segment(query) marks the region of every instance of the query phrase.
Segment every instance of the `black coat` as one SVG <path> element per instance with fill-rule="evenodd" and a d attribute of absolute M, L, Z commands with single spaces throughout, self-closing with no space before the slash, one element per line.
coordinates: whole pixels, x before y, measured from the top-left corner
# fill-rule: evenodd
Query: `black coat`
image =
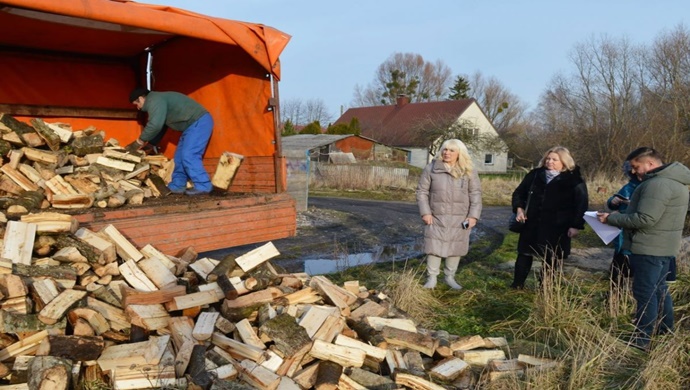
<path fill-rule="evenodd" d="M 573 171 L 562 172 L 546 185 L 546 169 L 542 167 L 533 170 L 528 173 L 514 192 L 512 196 L 512 206 L 514 213 L 518 207 L 525 209 L 531 187 L 532 194 L 527 212 L 527 219 L 525 227 L 519 238 L 518 247 L 518 253 L 522 254 L 543 256 L 554 254 L 559 258 L 566 258 L 570 253 L 571 243 L 567 233 L 569 228 L 584 229 L 584 221 L 583 216 L 588 207 L 588 197 L 586 185 L 577 166 Z"/>

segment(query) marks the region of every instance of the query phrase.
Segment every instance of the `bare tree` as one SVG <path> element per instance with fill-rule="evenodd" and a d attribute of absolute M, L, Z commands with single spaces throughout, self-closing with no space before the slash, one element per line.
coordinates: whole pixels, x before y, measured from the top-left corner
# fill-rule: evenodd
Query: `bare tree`
<path fill-rule="evenodd" d="M 509 91 L 506 86 L 494 77 L 484 77 L 481 72 L 477 71 L 469 78 L 470 96 L 475 99 L 493 125 L 497 132 L 502 135 L 507 132 L 521 121 L 525 114 L 526 110 L 525 106 L 517 96 Z"/>
<path fill-rule="evenodd" d="M 670 32 L 659 36 L 651 47 L 645 51 L 644 62 L 646 71 L 649 76 L 642 88 L 643 92 L 643 112 L 649 116 L 649 122 L 662 127 L 664 131 L 654 133 L 666 140 L 663 152 L 669 159 L 690 160 L 687 147 L 690 142 L 690 32 L 681 25 Z"/>
<path fill-rule="evenodd" d="M 296 98 L 290 98 L 281 100 L 281 120 L 284 122 L 289 120 L 293 125 L 301 125 L 307 123 L 304 119 L 304 110 L 303 103 L 302 99 Z"/>
<path fill-rule="evenodd" d="M 406 94 L 412 102 L 437 101 L 443 99 L 449 86 L 452 82 L 452 74 L 450 68 L 442 61 L 426 62 L 421 55 L 412 53 L 394 53 L 378 67 L 373 81 L 365 87 L 356 86 L 352 103 L 354 107 L 365 106 L 395 104 L 399 94 Z"/>
<path fill-rule="evenodd" d="M 415 123 L 411 128 L 420 144 L 429 145 L 428 150 L 430 155 L 435 156 L 438 152 L 443 142 L 453 138 L 462 140 L 467 146 L 469 150 L 480 150 L 498 152 L 507 152 L 506 144 L 502 141 L 500 137 L 485 133 L 480 133 L 472 121 L 460 119 L 451 115 L 430 115 Z"/>
<path fill-rule="evenodd" d="M 630 143 L 642 141 L 644 135 L 640 130 L 640 122 L 636 118 L 640 97 L 636 82 L 640 76 L 640 50 L 632 46 L 625 38 L 617 40 L 603 37 L 597 39 L 593 38 L 583 43 L 576 45 L 571 54 L 571 60 L 575 68 L 571 75 L 555 75 L 544 94 L 538 110 L 542 127 L 558 135 L 558 143 L 570 148 L 577 156 L 579 164 L 591 171 L 618 169 L 623 156 L 630 150 Z"/>
<path fill-rule="evenodd" d="M 333 120 L 333 116 L 328 111 L 325 103 L 323 99 L 311 99 L 306 101 L 305 106 L 305 122 L 310 123 L 316 121 L 324 124 L 328 124 Z"/>
<path fill-rule="evenodd" d="M 297 98 L 293 98 L 289 99 L 286 99 L 281 102 L 281 114 L 283 122 L 290 120 L 294 125 L 303 126 L 318 121 L 321 123 L 330 123 L 333 119 L 333 115 L 327 111 L 325 102 L 321 99 L 310 99 L 305 102 L 301 99 Z"/>

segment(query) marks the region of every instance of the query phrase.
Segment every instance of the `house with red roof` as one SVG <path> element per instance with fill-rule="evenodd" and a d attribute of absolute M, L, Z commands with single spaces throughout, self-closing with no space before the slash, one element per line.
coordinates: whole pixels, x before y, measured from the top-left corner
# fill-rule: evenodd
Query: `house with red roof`
<path fill-rule="evenodd" d="M 405 96 L 399 96 L 395 105 L 390 105 L 350 108 L 333 124 L 348 124 L 354 118 L 358 118 L 362 136 L 375 140 L 380 143 L 409 151 L 408 164 L 422 168 L 432 160 L 444 138 L 441 134 L 450 129 L 460 130 L 471 154 L 478 173 L 505 173 L 508 167 L 507 148 L 490 121 L 474 99 L 464 99 L 434 102 L 410 103 L 409 98 Z"/>

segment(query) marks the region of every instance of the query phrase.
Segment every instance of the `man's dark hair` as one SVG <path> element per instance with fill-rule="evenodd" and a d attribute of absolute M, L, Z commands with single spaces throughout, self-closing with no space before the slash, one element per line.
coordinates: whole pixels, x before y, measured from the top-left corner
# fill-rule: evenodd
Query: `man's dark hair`
<path fill-rule="evenodd" d="M 630 154 L 626 157 L 626 161 L 630 161 L 637 160 L 644 157 L 648 157 L 656 160 L 663 163 L 663 158 L 661 154 L 653 148 L 649 147 L 640 147 L 629 153 Z"/>
<path fill-rule="evenodd" d="M 151 92 L 147 89 L 142 87 L 137 87 L 130 93 L 129 97 L 129 101 L 130 103 L 136 100 L 141 96 L 146 96 Z"/>

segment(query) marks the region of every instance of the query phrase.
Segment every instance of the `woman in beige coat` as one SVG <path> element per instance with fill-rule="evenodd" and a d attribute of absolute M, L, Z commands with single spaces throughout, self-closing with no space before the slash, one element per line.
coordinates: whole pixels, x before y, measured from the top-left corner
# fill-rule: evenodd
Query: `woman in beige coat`
<path fill-rule="evenodd" d="M 480 181 L 466 147 L 460 140 L 451 139 L 444 142 L 441 147 L 439 156 L 423 170 L 416 192 L 417 202 L 424 225 L 424 250 L 426 255 L 428 278 L 423 288 L 435 288 L 443 257 L 445 259 L 444 273 L 446 282 L 453 290 L 463 288 L 454 280 L 461 256 L 468 254 L 470 230 L 476 225 L 482 210 Z"/>

